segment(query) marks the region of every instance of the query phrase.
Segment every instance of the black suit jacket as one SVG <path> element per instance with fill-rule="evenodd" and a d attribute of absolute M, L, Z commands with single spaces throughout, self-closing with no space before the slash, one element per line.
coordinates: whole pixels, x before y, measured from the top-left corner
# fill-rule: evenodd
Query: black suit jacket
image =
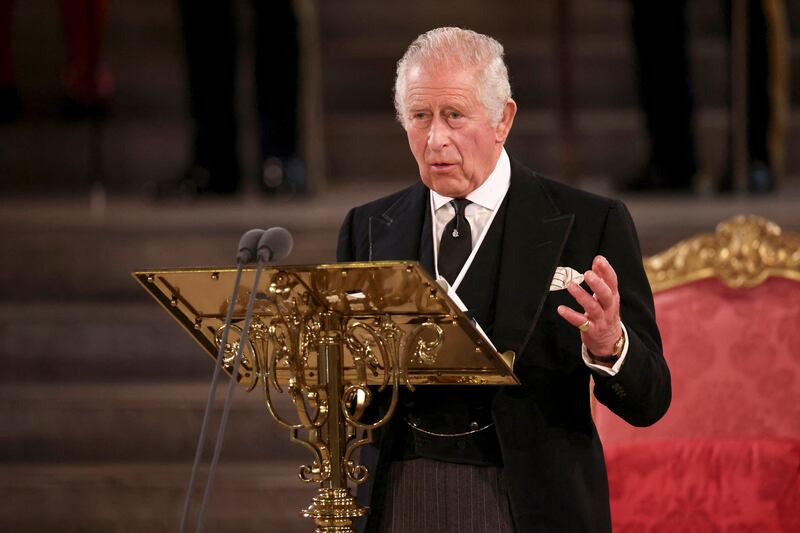
<path fill-rule="evenodd" d="M 589 376 L 594 375 L 596 398 L 629 423 L 639 426 L 652 424 L 665 414 L 671 399 L 670 375 L 662 353 L 650 288 L 644 272 L 637 236 L 629 213 L 621 202 L 596 196 L 541 177 L 512 159 L 496 301 L 493 341 L 500 351 L 512 350 L 517 354 L 514 370 L 523 385 L 502 387 L 494 398 L 492 412 L 500 442 L 516 531 L 525 532 L 611 531 L 607 481 L 602 448 L 590 413 Z M 562 303 L 580 309 L 566 290 L 548 291 L 556 266 L 569 266 L 581 272 L 590 269 L 594 256 L 604 254 L 618 274 L 621 303 L 621 318 L 627 329 L 630 347 L 623 365 L 615 377 L 588 368 L 581 359 L 579 332 L 558 315 L 555 308 Z M 434 270 L 428 189 L 420 182 L 402 191 L 351 210 L 342 224 L 336 258 L 341 261 L 418 259 L 430 271 Z"/>

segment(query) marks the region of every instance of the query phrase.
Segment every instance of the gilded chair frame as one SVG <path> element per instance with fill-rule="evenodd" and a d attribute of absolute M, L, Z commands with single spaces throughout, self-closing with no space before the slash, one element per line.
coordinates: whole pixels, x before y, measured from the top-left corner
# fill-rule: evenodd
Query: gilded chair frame
<path fill-rule="evenodd" d="M 800 233 L 786 232 L 773 222 L 755 215 L 739 215 L 718 224 L 714 233 L 700 234 L 679 242 L 666 250 L 644 260 L 645 270 L 654 293 L 672 288 L 686 283 L 716 276 L 726 285 L 732 288 L 754 288 L 771 276 L 777 276 L 800 281 Z"/>

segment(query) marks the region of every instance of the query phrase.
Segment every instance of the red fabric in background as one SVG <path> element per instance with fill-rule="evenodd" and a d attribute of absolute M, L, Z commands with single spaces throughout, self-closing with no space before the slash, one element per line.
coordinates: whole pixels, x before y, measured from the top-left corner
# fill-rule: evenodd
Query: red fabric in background
<path fill-rule="evenodd" d="M 613 529 L 615 533 L 719 532 L 733 533 L 756 532 L 800 532 L 800 442 L 792 439 L 715 439 L 709 440 L 688 439 L 684 440 L 653 442 L 636 442 L 615 445 L 606 452 L 609 475 Z"/>
<path fill-rule="evenodd" d="M 654 295 L 657 317 L 672 378 L 673 400 L 663 420 L 648 428 L 632 428 L 601 405 L 596 405 L 595 421 L 605 449 L 611 498 L 612 525 L 615 533 L 650 532 L 800 532 L 800 283 L 783 278 L 771 278 L 754 289 L 731 289 L 714 278 L 686 284 Z"/>
<path fill-rule="evenodd" d="M 800 438 L 800 283 L 782 278 L 771 278 L 753 289 L 731 289 L 712 277 L 655 294 L 656 314 L 663 341 L 665 357 L 671 370 L 673 397 L 670 408 L 665 417 L 652 427 L 640 428 L 631 427 L 598 403 L 595 413 L 595 420 L 604 446 L 618 442 L 643 441 L 700 436 L 738 437 L 743 436 Z"/>

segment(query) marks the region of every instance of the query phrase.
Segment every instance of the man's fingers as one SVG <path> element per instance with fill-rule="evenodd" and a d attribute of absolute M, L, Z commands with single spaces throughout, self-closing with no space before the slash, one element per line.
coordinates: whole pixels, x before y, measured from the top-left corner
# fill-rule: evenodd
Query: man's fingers
<path fill-rule="evenodd" d="M 604 280 L 593 271 L 587 271 L 584 276 L 587 283 L 594 293 L 595 297 L 604 310 L 613 309 L 615 303 L 614 296 L 610 288 Z"/>
<path fill-rule="evenodd" d="M 613 294 L 617 294 L 618 290 L 618 279 L 615 271 L 606 258 L 599 255 L 594 258 L 592 269 L 599 277 L 601 277 L 608 286 Z"/>
<path fill-rule="evenodd" d="M 593 262 L 591 270 L 585 272 L 584 278 L 593 295 L 574 282 L 567 285 L 568 291 L 583 308 L 583 314 L 564 305 L 558 306 L 557 311 L 559 315 L 574 327 L 578 328 L 590 321 L 586 331 L 581 331 L 581 338 L 588 348 L 595 353 L 605 353 L 609 348 L 619 337 L 619 296 L 617 290 L 617 277 L 612 267 L 604 257 L 598 255 Z"/>
<path fill-rule="evenodd" d="M 575 298 L 578 304 L 582 306 L 588 316 L 596 320 L 602 317 L 603 313 L 603 308 L 600 303 L 596 300 L 579 285 L 576 283 L 571 283 L 567 285 L 567 289 L 571 295 Z"/>
<path fill-rule="evenodd" d="M 586 315 L 578 312 L 564 305 L 561 305 L 556 309 L 560 316 L 573 326 L 577 328 L 582 325 L 587 321 Z"/>

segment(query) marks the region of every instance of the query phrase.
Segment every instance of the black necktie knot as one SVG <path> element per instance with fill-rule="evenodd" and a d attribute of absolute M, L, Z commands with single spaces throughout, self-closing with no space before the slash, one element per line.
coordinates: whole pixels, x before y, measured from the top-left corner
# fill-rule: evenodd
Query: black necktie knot
<path fill-rule="evenodd" d="M 453 207 L 455 211 L 455 216 L 462 215 L 465 213 L 466 206 L 472 202 L 465 198 L 455 198 L 450 202 Z"/>
<path fill-rule="evenodd" d="M 466 208 L 470 201 L 463 198 L 456 198 L 451 201 L 455 214 L 445 227 L 440 242 L 438 258 L 438 271 L 451 285 L 456 279 L 472 250 L 471 227 L 465 215 Z"/>

